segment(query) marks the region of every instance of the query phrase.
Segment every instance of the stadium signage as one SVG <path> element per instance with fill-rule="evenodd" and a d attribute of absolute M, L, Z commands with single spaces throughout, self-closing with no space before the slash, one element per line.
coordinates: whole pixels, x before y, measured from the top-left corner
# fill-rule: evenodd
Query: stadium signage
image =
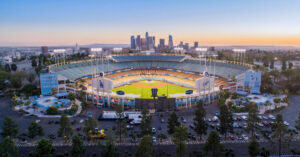
<path fill-rule="evenodd" d="M 126 92 L 120 90 L 116 92 L 118 95 L 124 95 L 125 93 Z"/>
<path fill-rule="evenodd" d="M 193 90 L 187 90 L 186 89 L 185 94 L 189 95 L 193 93 Z"/>

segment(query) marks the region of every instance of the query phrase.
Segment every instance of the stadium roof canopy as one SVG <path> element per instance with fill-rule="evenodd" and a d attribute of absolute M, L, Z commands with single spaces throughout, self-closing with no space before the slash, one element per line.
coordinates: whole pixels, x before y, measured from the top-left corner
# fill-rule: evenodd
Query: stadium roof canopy
<path fill-rule="evenodd" d="M 125 56 L 112 56 L 112 59 L 117 62 L 122 62 L 139 61 L 163 61 L 176 62 L 180 62 L 184 61 L 185 57 L 186 56 L 175 56 L 159 55 L 138 55 L 130 56 L 132 55 L 127 55 Z"/>

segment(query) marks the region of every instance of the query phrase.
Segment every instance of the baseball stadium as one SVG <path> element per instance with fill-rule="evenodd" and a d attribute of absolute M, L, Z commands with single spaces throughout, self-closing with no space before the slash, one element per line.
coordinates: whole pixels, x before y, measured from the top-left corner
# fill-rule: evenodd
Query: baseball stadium
<path fill-rule="evenodd" d="M 166 99 L 170 99 L 175 104 L 175 108 L 178 108 L 193 104 L 201 99 L 204 100 L 209 100 L 217 96 L 220 89 L 224 88 L 228 88 L 232 87 L 231 78 L 247 71 L 249 67 L 239 64 L 233 64 L 215 60 L 209 60 L 201 58 L 193 58 L 187 55 L 174 55 L 153 53 L 150 54 L 113 55 L 99 58 L 92 58 L 88 60 L 66 64 L 58 65 L 51 67 L 50 71 L 63 76 L 69 80 L 81 84 L 87 94 L 87 98 L 99 103 L 104 106 L 108 106 L 116 104 L 121 104 L 128 108 L 136 108 L 138 104 L 150 104 L 142 100 L 148 100 L 152 101 L 153 97 L 152 89 L 156 87 L 158 100 L 162 97 Z"/>

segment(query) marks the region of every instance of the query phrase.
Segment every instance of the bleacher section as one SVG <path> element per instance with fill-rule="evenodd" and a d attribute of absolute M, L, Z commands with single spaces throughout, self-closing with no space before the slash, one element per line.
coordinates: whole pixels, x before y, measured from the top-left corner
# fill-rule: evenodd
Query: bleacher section
<path fill-rule="evenodd" d="M 123 62 L 140 61 L 161 61 L 178 62 L 182 62 L 184 60 L 185 56 L 177 56 L 161 55 L 136 55 L 130 56 L 132 55 L 128 55 L 126 56 L 113 56 L 111 57 L 114 61 L 119 62 Z"/>
<path fill-rule="evenodd" d="M 220 62 L 208 62 L 206 68 L 204 62 L 201 62 L 193 60 L 186 60 L 183 62 L 175 62 L 155 61 L 133 62 L 117 62 L 117 63 L 110 61 L 104 61 L 103 69 L 101 65 L 102 61 L 84 62 L 76 63 L 57 66 L 52 68 L 51 71 L 55 72 L 64 76 L 70 80 L 75 80 L 87 76 L 91 75 L 96 72 L 104 71 L 106 73 L 111 73 L 120 72 L 126 69 L 128 70 L 133 69 L 158 69 L 156 70 L 167 69 L 177 71 L 179 70 L 183 72 L 198 73 L 205 71 L 205 69 L 211 74 L 215 73 L 218 76 L 229 79 L 248 70 L 250 68 L 239 65 L 231 64 Z M 215 63 L 215 69 L 214 65 Z"/>

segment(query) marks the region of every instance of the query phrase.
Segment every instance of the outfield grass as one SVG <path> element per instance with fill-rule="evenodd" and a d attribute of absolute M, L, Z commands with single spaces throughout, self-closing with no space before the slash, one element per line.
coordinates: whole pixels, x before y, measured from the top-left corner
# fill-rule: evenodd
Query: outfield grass
<path fill-rule="evenodd" d="M 170 97 L 171 97 L 170 94 L 184 94 L 186 90 L 195 90 L 190 88 L 180 86 L 173 84 L 165 82 L 159 81 L 140 81 L 131 84 L 118 87 L 113 89 L 112 92 L 115 92 L 121 90 L 125 92 L 125 94 L 129 94 L 140 95 L 140 98 L 146 98 L 144 99 L 152 98 L 151 95 L 152 95 L 151 90 L 153 88 L 158 88 L 158 96 L 160 96 L 164 95 Z M 146 87 L 139 87 L 143 85 Z M 136 85 L 138 84 L 139 86 Z M 161 86 L 159 87 L 156 86 Z"/>

